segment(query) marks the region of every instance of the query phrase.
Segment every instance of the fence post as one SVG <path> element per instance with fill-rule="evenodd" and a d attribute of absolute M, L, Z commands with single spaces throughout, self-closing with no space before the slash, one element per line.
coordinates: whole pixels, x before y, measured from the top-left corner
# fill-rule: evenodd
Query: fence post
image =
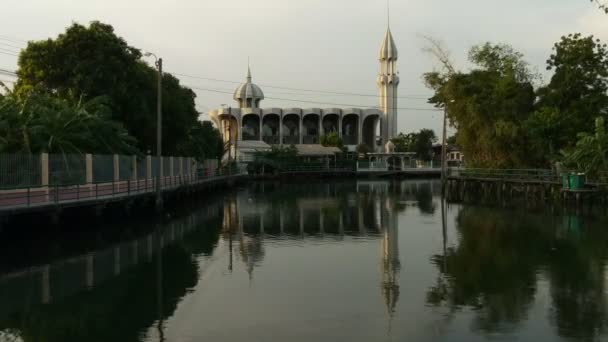
<path fill-rule="evenodd" d="M 131 161 L 131 180 L 137 180 L 138 178 L 137 160 L 137 156 L 132 156 Z"/>
<path fill-rule="evenodd" d="M 116 193 L 114 192 L 120 192 L 115 189 L 117 186 L 119 191 L 120 189 L 120 182 L 119 184 L 120 178 L 120 164 L 118 156 L 118 154 L 115 154 L 113 159 L 112 160 L 114 176 L 112 179 L 112 194 Z"/>
<path fill-rule="evenodd" d="M 170 169 L 169 167 L 170 184 L 173 185 L 174 185 L 174 158 L 172 155 L 170 158 L 169 156 Z"/>
<path fill-rule="evenodd" d="M 85 182 L 86 184 L 89 188 L 89 196 L 92 196 L 92 188 L 91 184 L 93 183 L 93 158 L 92 154 L 85 154 Z"/>
<path fill-rule="evenodd" d="M 45 201 L 48 202 L 49 200 L 49 188 L 48 190 L 49 182 L 49 157 L 48 153 L 43 153 L 40 155 L 41 175 L 41 186 L 43 187 L 45 194 Z"/>
<path fill-rule="evenodd" d="M 132 156 L 131 161 L 131 180 L 134 181 L 135 181 L 135 185 L 136 193 L 139 189 L 138 173 L 137 164 L 137 156 Z"/>
<path fill-rule="evenodd" d="M 180 175 L 184 176 L 183 175 L 184 173 L 183 166 L 183 157 L 179 157 L 179 171 Z"/>
<path fill-rule="evenodd" d="M 146 193 L 148 190 L 148 180 L 151 180 L 152 178 L 152 159 L 151 155 L 148 154 L 146 157 Z"/>
<path fill-rule="evenodd" d="M 165 185 L 164 172 L 164 161 L 165 157 L 160 156 L 159 159 L 158 164 L 159 162 L 159 171 L 158 169 L 159 175 L 158 179 L 160 182 L 160 186 L 161 190 L 163 189 Z"/>

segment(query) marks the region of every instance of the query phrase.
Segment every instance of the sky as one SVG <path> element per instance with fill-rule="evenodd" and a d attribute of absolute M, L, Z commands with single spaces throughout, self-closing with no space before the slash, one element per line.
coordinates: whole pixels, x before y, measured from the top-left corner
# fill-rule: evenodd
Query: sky
<path fill-rule="evenodd" d="M 383 0 L 85 0 L 3 0 L 3 18 L 0 22 L 0 69 L 17 70 L 17 58 L 9 53 L 15 53 L 29 41 L 55 37 L 73 22 L 85 24 L 95 19 L 109 24 L 131 45 L 163 57 L 165 71 L 177 74 L 184 85 L 195 87 L 198 110 L 203 113 L 223 105 L 235 105 L 231 93 L 245 78 L 249 59 L 254 82 L 263 88 L 267 99 L 262 102 L 261 107 L 369 107 L 378 105 L 376 78 L 379 68 L 378 53 L 387 25 L 387 3 Z M 525 55 L 525 59 L 549 81 L 551 75 L 544 70 L 554 42 L 564 35 L 577 32 L 594 35 L 608 42 L 608 17 L 587 0 L 390 0 L 390 26 L 399 51 L 398 65 L 401 81 L 399 88 L 399 131 L 410 132 L 429 127 L 439 133 L 442 121 L 442 112 L 429 111 L 432 107 L 425 99 L 431 94 L 422 81 L 421 74 L 440 68 L 433 57 L 422 50 L 427 45 L 421 35 L 431 36 L 442 41 L 459 69 L 465 71 L 470 67 L 466 59 L 468 50 L 474 45 L 486 42 L 509 44 Z M 305 91 L 300 89 L 358 94 L 342 95 Z M 305 101 L 323 102 L 328 104 L 309 103 Z M 0 75 L 2 81 L 9 77 Z"/>

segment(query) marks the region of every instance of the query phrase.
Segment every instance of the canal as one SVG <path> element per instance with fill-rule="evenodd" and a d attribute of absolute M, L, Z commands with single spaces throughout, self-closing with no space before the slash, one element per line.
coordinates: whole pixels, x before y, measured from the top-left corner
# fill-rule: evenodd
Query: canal
<path fill-rule="evenodd" d="M 96 227 L 69 227 L 64 230 L 39 232 L 41 237 L 8 239 L 5 231 L 0 237 L 0 341 L 447 341 L 591 341 L 608 339 L 607 263 L 608 249 L 608 221 L 602 216 L 575 216 L 540 210 L 445 204 L 440 200 L 440 184 L 435 181 L 353 181 L 301 184 L 297 183 L 259 182 L 184 205 L 160 221 L 144 218 Z"/>

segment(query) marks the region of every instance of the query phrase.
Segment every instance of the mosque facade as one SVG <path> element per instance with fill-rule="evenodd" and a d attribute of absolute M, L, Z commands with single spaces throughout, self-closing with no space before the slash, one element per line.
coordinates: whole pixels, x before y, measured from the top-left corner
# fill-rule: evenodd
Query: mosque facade
<path fill-rule="evenodd" d="M 338 134 L 348 149 L 354 151 L 357 145 L 365 144 L 371 151 L 382 152 L 389 141 L 398 134 L 397 128 L 398 118 L 398 91 L 399 79 L 397 68 L 398 51 L 389 27 L 383 39 L 379 53 L 380 70 L 377 79 L 379 106 L 374 108 L 260 108 L 261 103 L 264 99 L 264 91 L 252 81 L 251 69 L 248 69 L 246 81 L 238 86 L 233 97 L 238 106 L 216 109 L 209 112 L 209 116 L 219 129 L 225 142 L 245 145 L 253 143 L 259 146 L 280 145 L 313 145 L 320 144 L 320 137 L 333 132 Z"/>

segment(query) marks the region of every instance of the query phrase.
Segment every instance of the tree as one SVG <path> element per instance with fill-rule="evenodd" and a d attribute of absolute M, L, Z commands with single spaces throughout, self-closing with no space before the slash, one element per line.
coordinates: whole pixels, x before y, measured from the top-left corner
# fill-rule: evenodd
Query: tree
<path fill-rule="evenodd" d="M 179 155 L 192 156 L 199 160 L 210 159 L 219 159 L 223 156 L 224 150 L 223 142 L 219 131 L 212 126 L 211 122 L 207 121 L 202 122 L 198 121 L 190 129 L 186 140 L 185 138 L 178 147 Z"/>
<path fill-rule="evenodd" d="M 367 144 L 363 144 L 363 143 L 356 146 L 356 152 L 360 154 L 367 154 L 372 152 L 372 150 Z"/>
<path fill-rule="evenodd" d="M 154 150 L 156 143 L 156 71 L 141 60 L 142 53 L 136 48 L 128 45 L 124 39 L 116 35 L 112 26 L 94 21 L 88 27 L 75 23 L 69 27 L 55 39 L 28 43 L 27 48 L 20 53 L 17 73 L 19 78 L 15 87 L 18 94 L 26 94 L 34 88 L 43 90 L 61 97 L 72 96 L 86 101 L 102 96 L 108 98 L 112 119 L 123 124 L 131 135 L 135 137 L 141 150 Z M 188 132 L 196 123 L 198 115 L 194 103 L 195 95 L 193 91 L 180 85 L 177 78 L 165 73 L 163 79 L 163 152 L 168 155 L 177 153 L 182 138 L 188 136 Z"/>
<path fill-rule="evenodd" d="M 403 134 L 405 133 L 399 133 L 399 135 L 391 140 L 395 146 L 395 152 L 412 152 L 413 150 L 413 143 L 415 138 L 413 133 Z"/>
<path fill-rule="evenodd" d="M 453 136 L 449 136 L 446 140 L 447 144 L 450 145 L 457 145 L 456 135 L 451 135 Z"/>
<path fill-rule="evenodd" d="M 431 155 L 433 143 L 437 141 L 437 138 L 433 130 L 429 129 L 422 129 L 418 132 L 409 133 L 407 134 L 401 133 L 395 138 L 391 140 L 395 146 L 395 152 L 415 152 L 418 159 L 424 160 L 428 160 L 432 159 L 432 155 Z"/>
<path fill-rule="evenodd" d="M 117 154 L 137 154 L 136 140 L 130 136 L 121 124 L 110 119 L 111 115 L 109 108 L 102 97 L 92 99 L 85 102 L 80 99 L 60 98 L 37 91 L 32 91 L 23 98 L 13 93 L 0 97 L 0 152 L 9 153 L 38 153 L 42 152 L 68 154 L 94 153 Z"/>
<path fill-rule="evenodd" d="M 527 130 L 524 124 L 533 110 L 535 97 L 533 83 L 536 75 L 530 72 L 521 54 L 508 45 L 493 45 L 488 43 L 471 48 L 468 59 L 476 66 L 467 73 L 447 68 L 447 71 L 425 73 L 424 78 L 427 86 L 436 92 L 428 101 L 440 108 L 446 107 L 450 124 L 458 129 L 457 142 L 467 156 L 468 165 L 483 167 L 511 167 L 529 165 L 536 163 L 534 154 L 530 153 Z"/>
<path fill-rule="evenodd" d="M 593 177 L 601 171 L 608 170 L 608 135 L 606 132 L 605 122 L 603 117 L 598 117 L 595 121 L 595 131 L 593 134 L 589 133 L 580 133 L 578 142 L 574 148 L 569 151 L 564 151 L 566 165 L 574 166 L 583 171 L 587 174 Z"/>
<path fill-rule="evenodd" d="M 438 140 L 433 130 L 429 129 L 421 129 L 415 136 L 413 147 L 413 152 L 416 152 L 417 158 L 421 160 L 431 160 L 432 158 L 431 152 L 432 152 L 432 144 Z"/>
<path fill-rule="evenodd" d="M 536 145 L 541 146 L 546 153 L 553 154 L 564 148 L 572 147 L 576 143 L 578 134 L 582 132 L 593 132 L 593 124 L 597 116 L 606 117 L 608 106 L 608 51 L 606 45 L 591 36 L 585 37 L 577 33 L 562 37 L 560 41 L 553 48 L 554 52 L 547 61 L 547 69 L 554 71 L 550 83 L 538 90 L 538 100 L 537 109 L 531 119 L 530 124 L 531 129 L 535 136 Z"/>
<path fill-rule="evenodd" d="M 600 10 L 604 11 L 607 15 L 608 13 L 608 4 L 600 0 L 590 0 L 591 2 L 596 4 Z"/>
<path fill-rule="evenodd" d="M 320 137 L 320 142 L 322 146 L 331 147 L 337 147 L 343 150 L 344 146 L 344 145 L 342 140 L 336 132 L 332 132 L 327 134 Z"/>

